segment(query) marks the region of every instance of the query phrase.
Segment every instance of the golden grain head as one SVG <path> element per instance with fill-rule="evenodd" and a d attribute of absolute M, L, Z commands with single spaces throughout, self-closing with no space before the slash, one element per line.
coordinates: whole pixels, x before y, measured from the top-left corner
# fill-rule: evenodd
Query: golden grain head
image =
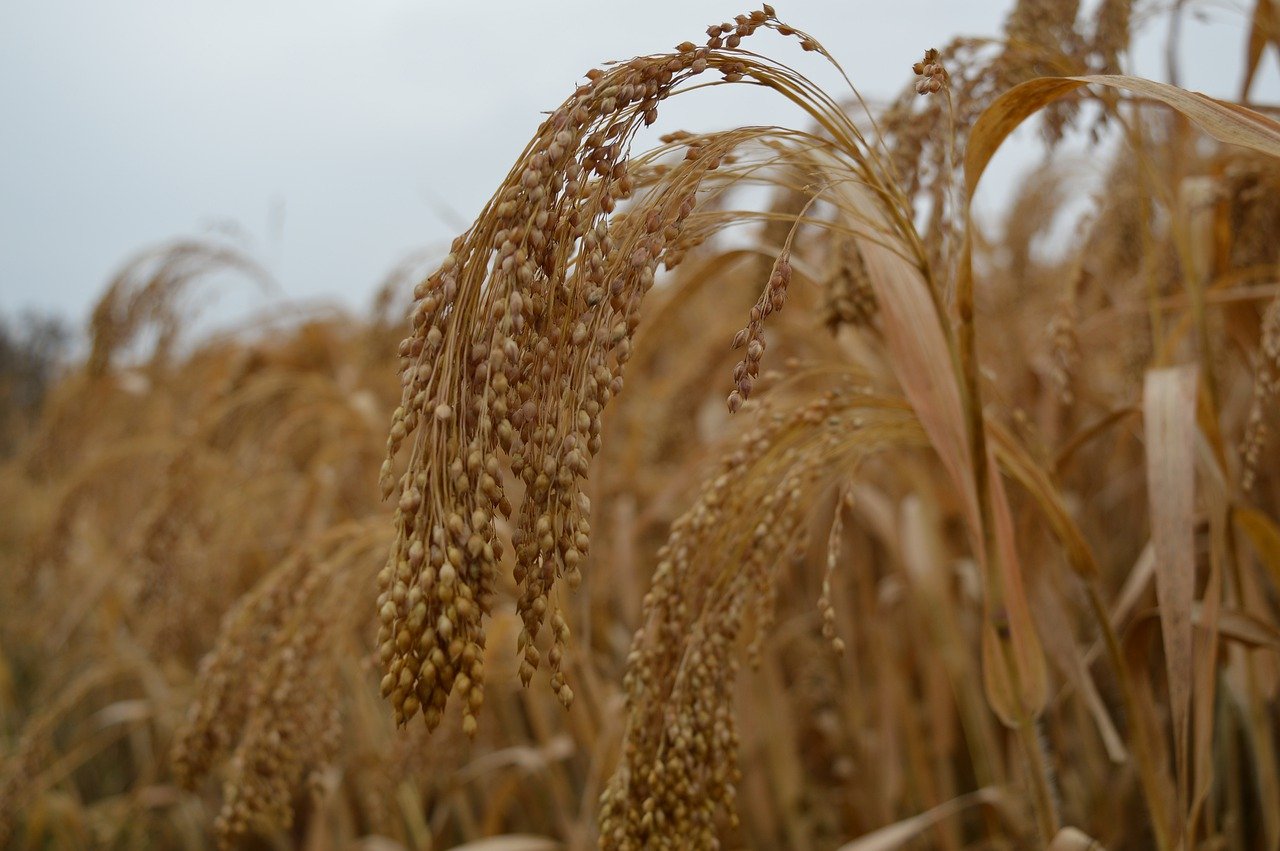
<path fill-rule="evenodd" d="M 93 343 L 24 404 L 21 339 L 0 328 L 0 600 L 11 601 L 0 624 L 0 843 L 6 847 L 466 846 L 547 842 L 573 848 L 841 848 L 894 841 L 947 847 L 1280 848 L 1277 694 L 1280 346 L 1280 129 L 1264 114 L 1127 77 L 1071 89 L 1036 77 L 1122 72 L 1135 28 L 1157 10 L 1122 1 L 1020 0 L 998 39 L 961 38 L 895 63 L 899 94 L 873 110 L 855 93 L 819 90 L 805 62 L 835 62 L 820 42 L 764 7 L 719 22 L 669 50 L 596 67 L 549 113 L 475 222 L 428 266 L 416 255 L 389 276 L 368 318 L 308 314 L 179 344 L 193 320 L 178 296 L 208 273 L 262 274 L 242 252 L 187 240 L 142 254 L 113 279 L 89 324 Z M 1097 138 L 1089 164 L 1052 159 L 1021 179 L 998 216 L 970 216 L 975 175 L 1022 109 L 1035 115 L 1047 140 Z M 674 95 L 720 96 L 724 85 L 748 86 L 803 110 L 805 126 L 667 130 L 650 151 L 632 150 Z M 1251 44 L 1265 44 L 1271 4 L 1254 7 Z"/>

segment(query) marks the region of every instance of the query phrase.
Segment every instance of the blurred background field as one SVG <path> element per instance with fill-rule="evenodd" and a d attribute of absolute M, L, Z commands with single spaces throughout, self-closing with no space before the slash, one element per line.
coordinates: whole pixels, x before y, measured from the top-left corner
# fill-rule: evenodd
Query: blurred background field
<path fill-rule="evenodd" d="M 53 210 L 26 206 L 36 184 L 16 176 L 44 137 L 71 144 L 73 107 L 5 146 L 5 311 L 0 340 L 0 847 L 476 849 L 695 847 L 703 841 L 639 826 L 646 811 L 704 824 L 723 847 L 760 849 L 1005 848 L 1280 848 L 1280 240 L 1280 138 L 1265 117 L 1252 148 L 1224 143 L 1151 96 L 1094 87 L 1050 104 L 999 154 L 968 227 L 961 167 L 980 116 L 1010 87 L 1040 76 L 1141 72 L 1276 116 L 1280 100 L 1280 14 L 1268 0 L 1245 4 L 1022 1 L 958 13 L 961 4 L 919 4 L 883 23 L 842 6 L 779 8 L 778 18 L 814 34 L 869 99 L 875 126 L 824 60 L 763 12 L 747 47 L 813 75 L 870 140 L 849 175 L 893 174 L 899 226 L 876 237 L 843 222 L 825 144 L 843 154 L 839 125 L 744 84 L 678 96 L 633 143 L 637 206 L 718 151 L 628 337 L 625 387 L 602 416 L 589 477 L 591 542 L 578 589 L 550 595 L 572 638 L 555 652 L 575 700 L 566 711 L 543 670 L 521 686 L 524 587 L 512 577 L 514 521 L 493 524 L 502 542 L 482 655 L 486 695 L 473 739 L 455 701 L 430 735 L 418 718 L 397 727 L 376 635 L 399 491 L 384 502 L 377 473 L 405 415 L 421 311 L 456 232 L 497 226 L 484 203 L 552 107 L 602 61 L 706 42 L 705 24 L 737 9 L 606 10 L 515 11 L 479 26 L 457 8 L 430 14 L 437 48 L 401 38 L 369 80 L 401 79 L 394 92 L 358 76 L 316 82 L 346 88 L 345 139 L 367 171 L 348 171 L 337 151 L 311 150 L 322 166 L 264 178 L 333 103 L 310 104 L 290 129 L 261 114 L 261 154 L 236 180 L 264 181 L 257 196 L 203 211 L 222 222 L 198 228 L 180 180 L 69 172 Z M 1022 567 L 1012 614 L 990 611 L 991 585 L 947 451 L 909 374 L 938 352 L 967 405 L 966 368 L 982 392 L 977 416 L 1008 490 L 1009 527 Z M 689 747 L 707 756 L 706 776 L 665 794 L 656 780 L 619 785 L 619 765 L 658 763 L 678 744 L 679 670 L 709 667 L 717 702 L 689 709 L 695 728 L 727 737 Z M 953 327 L 904 358 L 901 304 L 888 303 L 871 241 L 901 239 Z M 987 632 L 996 618 L 1033 631 L 1014 664 L 1039 676 L 1040 691 L 992 686 Z M 763 329 L 768 354 L 745 389 L 730 342 L 777 289 L 779 255 L 789 258 L 785 290 Z M 199 89 L 173 90 L 107 122 L 158 130 L 201 104 Z M 250 73 L 283 100 L 298 85 L 283 56 L 263 68 L 212 55 L 199 80 Z M 973 249 L 976 355 L 967 359 L 957 302 L 968 243 Z M 369 48 L 397 20 L 409 33 L 425 13 L 378 7 L 351 43 Z M 123 30 L 165 55 L 192 24 L 158 18 Z M 129 215 L 164 195 L 183 224 L 122 250 L 120 235 L 154 232 L 156 218 Z M 336 65 L 353 59 L 313 25 L 296 36 Z M 408 85 L 469 65 L 498 67 L 449 87 Z M 650 662 L 676 679 L 671 694 L 636 687 Z M 821 144 L 779 131 L 714 132 L 775 122 L 815 134 Z M 424 463 L 408 441 L 390 457 L 396 474 Z M 907 44 L 899 56 L 878 54 L 880 25 Z M 910 68 L 930 46 L 942 50 L 936 75 Z M 11 104 L 40 91 L 10 77 L 2 91 Z M 70 51 L 101 9 L 68 27 Z M 271 44 L 288 17 L 252 35 Z M 613 214 L 619 242 L 635 223 Z"/>

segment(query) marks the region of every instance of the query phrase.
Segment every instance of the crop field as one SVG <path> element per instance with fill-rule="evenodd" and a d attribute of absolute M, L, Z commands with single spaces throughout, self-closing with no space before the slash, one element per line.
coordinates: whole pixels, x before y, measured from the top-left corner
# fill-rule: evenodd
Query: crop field
<path fill-rule="evenodd" d="M 1239 39 L 1244 79 L 1230 101 L 1124 73 L 1134 31 L 1179 9 L 1125 0 L 1019 0 L 998 37 L 924 46 L 894 70 L 901 96 L 868 104 L 851 80 L 828 92 L 792 66 L 841 59 L 768 4 L 707 28 L 689 20 L 689 42 L 599 66 L 547 96 L 545 119 L 474 222 L 430 262 L 397 268 L 364 314 L 276 314 L 221 333 L 196 334 L 187 296 L 215 276 L 259 277 L 256 259 L 213 239 L 182 239 L 141 253 L 108 281 L 77 354 L 46 370 L 34 393 L 19 352 L 0 353 L 0 849 L 587 849 L 978 849 L 1280 851 L 1280 122 L 1250 92 L 1280 58 L 1280 5 L 1250 0 Z M 801 109 L 804 123 L 689 132 L 662 122 L 667 98 L 723 86 L 754 86 Z M 986 218 L 970 209 L 989 163 L 1025 121 L 1045 155 Z M 1101 182 L 1088 189 L 1060 145 L 1093 138 Z"/>

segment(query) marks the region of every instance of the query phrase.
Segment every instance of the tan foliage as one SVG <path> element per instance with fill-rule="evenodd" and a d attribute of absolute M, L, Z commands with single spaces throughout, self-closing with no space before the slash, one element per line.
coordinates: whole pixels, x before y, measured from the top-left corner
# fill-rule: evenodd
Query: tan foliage
<path fill-rule="evenodd" d="M 546 120 L 476 221 L 420 281 L 418 257 L 391 275 L 370 316 L 288 316 L 233 336 L 183 343 L 190 312 L 179 297 L 207 273 L 259 274 L 250 260 L 222 246 L 179 242 L 124 269 L 93 316 L 90 356 L 64 374 L 0 478 L 0 593 L 9 604 L 0 627 L 0 841 L 8 847 L 226 847 L 713 848 L 1279 848 L 1280 451 L 1272 437 L 1280 369 L 1280 222 L 1274 196 L 1280 124 L 1238 105 L 1118 73 L 1135 18 L 1129 3 L 1102 2 L 1089 24 L 1073 2 L 1018 2 L 1000 43 L 965 41 L 926 54 L 887 109 L 851 111 L 771 52 L 834 57 L 767 7 L 709 27 L 705 39 L 595 70 Z M 1064 237 L 1056 216 L 1079 194 L 1070 170 L 1047 166 L 1023 184 L 1002 224 L 981 232 L 968 210 L 986 165 L 1015 127 L 1037 114 L 1055 141 L 1082 115 L 1125 134 L 1086 213 Z M 651 152 L 630 150 L 667 98 L 705 83 L 758 85 L 804 108 L 811 127 L 668 133 Z M 397 345 L 393 304 L 413 286 L 408 335 Z M 757 224 L 747 245 L 721 236 L 744 221 Z M 736 209 L 759 186 L 771 191 L 764 209 Z M 1171 130 L 1171 109 L 1204 136 Z"/>

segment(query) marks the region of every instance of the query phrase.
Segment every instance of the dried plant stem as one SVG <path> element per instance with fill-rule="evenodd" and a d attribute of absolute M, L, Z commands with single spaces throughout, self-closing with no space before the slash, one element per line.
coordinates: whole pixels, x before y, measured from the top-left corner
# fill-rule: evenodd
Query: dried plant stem
<path fill-rule="evenodd" d="M 1274 725 L 1264 720 L 1267 710 L 1255 654 L 1244 650 L 1244 711 L 1255 736 L 1253 743 L 1259 761 L 1255 781 L 1266 799 L 1274 799 L 1275 785 L 1280 772 L 1275 752 Z M 1225 535 L 1227 571 L 1237 595 L 1236 605 L 1245 610 L 1245 577 L 1233 535 Z M 1264 809 L 1262 818 L 1266 841 L 1263 847 L 1274 849 L 1280 846 L 1280 812 L 1275 807 Z"/>
<path fill-rule="evenodd" d="M 1038 831 L 1042 840 L 1047 843 L 1057 834 L 1060 825 L 1052 791 L 1052 781 L 1042 748 L 1036 732 L 1034 719 L 1025 714 L 1017 720 L 1014 730 L 1027 763 L 1033 809 Z M 1002 635 L 1000 643 L 1001 659 L 1015 695 L 1022 695 L 1022 680 L 1007 635 Z"/>
<path fill-rule="evenodd" d="M 1150 331 L 1154 350 L 1159 351 L 1164 346 L 1165 333 L 1163 319 L 1158 305 L 1160 300 L 1159 283 L 1153 260 L 1154 253 L 1152 236 L 1148 229 L 1143 228 L 1140 232 L 1142 244 L 1141 257 L 1142 268 L 1146 284 Z M 1144 157 L 1143 132 L 1140 122 L 1126 120 L 1122 113 L 1118 113 L 1126 134 L 1130 150 L 1134 151 L 1140 157 Z M 1145 193 L 1138 193 L 1139 216 L 1142 221 L 1149 221 L 1153 214 L 1151 197 Z M 1143 174 L 1148 176 L 1148 171 L 1144 169 Z"/>
<path fill-rule="evenodd" d="M 1037 734 L 1034 722 L 1029 720 L 1017 728 L 1017 734 L 1020 745 L 1028 761 L 1028 775 L 1031 782 L 1032 799 L 1038 830 L 1043 840 L 1048 842 L 1056 835 L 1060 827 L 1060 822 L 1052 791 L 1050 775 L 1041 740 Z M 1012 678 L 1017 676 L 1011 657 L 1006 657 Z"/>
<path fill-rule="evenodd" d="M 1121 74 L 1134 0 L 1017 0 L 1004 39 L 960 39 L 916 64 L 914 90 L 875 114 L 764 54 L 775 34 L 840 67 L 817 41 L 764 8 L 707 27 L 707 39 L 592 70 L 540 127 L 486 207 L 429 274 L 416 259 L 384 287 L 371 322 L 299 312 L 297 333 L 224 334 L 190 349 L 173 343 L 189 317 L 174 299 L 194 275 L 257 269 L 236 254 L 182 242 L 131 265 L 93 314 L 93 347 L 30 423 L 32 442 L 7 455 L 5 322 L 0 331 L 0 599 L 16 600 L 0 624 L 0 789 L 0 846 L 351 847 L 378 841 L 404 847 L 798 848 L 1089 849 L 1280 848 L 1276 646 L 1280 646 L 1280 447 L 1269 437 L 1280 392 L 1280 301 L 1280 214 L 1280 123 L 1234 104 Z M 1046 138 L 1063 139 L 1083 113 L 1087 86 L 1102 103 L 1092 142 L 1117 144 L 1065 255 L 1041 250 L 1080 184 L 1063 156 L 1024 180 L 999 224 L 979 229 L 969 210 L 982 172 L 1015 126 L 1044 109 Z M 671 134 L 635 154 L 670 95 L 738 83 L 800 107 L 807 129 L 764 126 Z M 1204 369 L 1198 391 L 1167 397 L 1174 438 L 1136 401 L 1152 368 Z M 1247 78 L 1274 38 L 1274 1 L 1257 2 Z M 729 420 L 710 395 L 734 364 Z M 394 335 L 396 306 L 413 289 L 408 336 Z M 772 195 L 764 210 L 739 210 L 740 192 Z M 379 462 L 386 510 L 368 485 Z"/>
<path fill-rule="evenodd" d="M 1059 826 L 1051 792 L 1051 780 L 1022 697 L 1024 693 L 1021 673 L 1015 657 L 1005 611 L 999 561 L 1001 557 L 996 539 L 990 477 L 996 475 L 989 460 L 978 370 L 971 262 L 971 244 L 966 236 L 960 260 L 961 266 L 970 270 L 969 274 L 960 274 L 957 292 L 959 362 L 962 374 L 962 401 L 964 406 L 981 532 L 981 542 L 985 560 L 984 603 L 986 615 L 995 631 L 1000 660 L 1006 672 L 1018 713 L 1014 725 L 1027 765 L 1037 826 L 1043 840 L 1048 843 L 1056 833 Z"/>
<path fill-rule="evenodd" d="M 1105 647 L 1116 674 L 1126 715 L 1134 724 L 1138 723 L 1139 711 L 1132 689 L 1131 673 L 1121 650 L 1119 639 L 1112 625 L 1109 612 L 1095 581 L 1086 581 L 1085 588 L 1090 610 L 1103 635 Z M 1145 797 L 1151 814 L 1151 823 L 1158 851 L 1170 851 L 1172 844 L 1168 833 L 1169 815 L 1165 809 L 1163 797 L 1147 781 L 1147 774 L 1139 765 L 1139 772 Z M 1145 758 L 1145 745 L 1135 741 L 1133 749 L 1135 758 L 1141 761 Z M 1130 741 L 1142 738 L 1131 733 Z"/>

